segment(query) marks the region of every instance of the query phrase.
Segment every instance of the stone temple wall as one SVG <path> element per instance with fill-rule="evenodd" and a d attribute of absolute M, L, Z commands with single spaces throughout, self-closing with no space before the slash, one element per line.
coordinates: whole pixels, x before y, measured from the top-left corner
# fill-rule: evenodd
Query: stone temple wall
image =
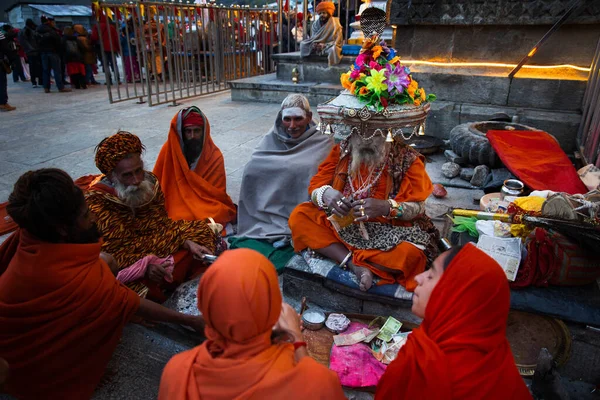
<path fill-rule="evenodd" d="M 518 63 L 565 12 L 572 0 L 389 0 L 389 23 L 397 26 L 396 48 L 404 58 L 460 62 L 464 61 Z M 600 0 L 587 0 L 573 13 L 566 23 L 550 38 L 533 58 L 531 63 L 544 65 L 568 63 L 583 66 L 590 66 L 600 33 Z"/>

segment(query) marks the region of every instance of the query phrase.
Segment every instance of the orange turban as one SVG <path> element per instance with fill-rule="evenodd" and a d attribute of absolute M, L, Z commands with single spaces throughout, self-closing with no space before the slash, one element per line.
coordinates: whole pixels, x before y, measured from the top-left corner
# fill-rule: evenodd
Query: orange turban
<path fill-rule="evenodd" d="M 321 12 L 322 11 L 326 11 L 331 15 L 333 15 L 335 11 L 335 5 L 333 2 L 327 1 L 323 1 L 317 5 L 316 9 L 317 13 Z"/>
<path fill-rule="evenodd" d="M 119 162 L 125 158 L 129 154 L 141 154 L 145 149 L 140 140 L 136 135 L 124 131 L 120 131 L 114 135 L 106 138 L 100 142 L 96 149 L 95 163 L 99 170 L 105 175 L 111 173 Z"/>

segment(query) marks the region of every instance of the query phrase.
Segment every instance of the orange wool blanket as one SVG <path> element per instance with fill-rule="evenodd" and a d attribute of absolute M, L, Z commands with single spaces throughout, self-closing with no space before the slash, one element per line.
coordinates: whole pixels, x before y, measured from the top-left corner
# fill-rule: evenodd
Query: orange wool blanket
<path fill-rule="evenodd" d="M 226 191 L 226 175 L 223 155 L 212 139 L 210 133 L 210 126 L 204 114 L 204 143 L 200 157 L 194 169 L 190 169 L 182 149 L 181 111 L 172 120 L 167 140 L 160 152 L 153 171 L 158 178 L 162 189 L 165 195 L 167 211 L 171 219 L 202 220 L 211 217 L 217 222 L 224 226 L 236 219 L 236 208 Z"/>
<path fill-rule="evenodd" d="M 123 327 L 138 309 L 140 301 L 136 294 L 119 283 L 105 263 L 99 259 L 101 243 L 85 244 L 44 243 L 23 230 L 17 230 L 0 248 L 0 351 L 0 355 L 10 363 L 10 376 L 4 390 L 19 399 L 89 399 L 100 380 L 121 336 Z"/>

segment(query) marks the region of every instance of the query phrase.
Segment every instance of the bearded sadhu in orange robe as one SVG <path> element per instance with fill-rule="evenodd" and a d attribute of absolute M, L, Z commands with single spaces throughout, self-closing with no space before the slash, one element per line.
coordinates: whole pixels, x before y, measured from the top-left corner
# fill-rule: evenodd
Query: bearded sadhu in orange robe
<path fill-rule="evenodd" d="M 168 216 L 173 219 L 200 220 L 212 218 L 218 223 L 224 226 L 236 219 L 236 208 L 226 191 L 226 176 L 223 156 L 220 150 L 214 143 L 210 134 L 210 125 L 205 115 L 196 107 L 180 110 L 172 120 L 167 141 L 163 146 L 160 152 L 153 171 L 158 178 L 165 197 Z"/>
<path fill-rule="evenodd" d="M 360 290 L 367 290 L 372 286 L 373 275 L 380 277 L 380 284 L 399 283 L 411 292 L 416 286 L 414 277 L 425 270 L 427 262 L 435 257 L 437 250 L 437 239 L 439 234 L 424 212 L 424 201 L 432 193 L 432 184 L 426 172 L 422 156 L 408 146 L 399 141 L 387 143 L 381 134 L 366 141 L 356 132 L 333 148 L 326 160 L 322 162 L 317 173 L 312 179 L 308 190 L 313 201 L 300 204 L 291 215 L 289 222 L 292 233 L 294 247 L 297 252 L 309 248 L 339 263 L 344 263 L 356 273 Z M 332 213 L 351 215 L 356 219 L 354 223 L 338 232 L 328 217 Z M 365 239 L 362 229 L 367 230 L 369 239 Z M 319 204 L 319 197 L 330 204 Z M 393 199 L 397 204 L 387 201 Z M 318 192 L 325 189 L 324 194 Z"/>

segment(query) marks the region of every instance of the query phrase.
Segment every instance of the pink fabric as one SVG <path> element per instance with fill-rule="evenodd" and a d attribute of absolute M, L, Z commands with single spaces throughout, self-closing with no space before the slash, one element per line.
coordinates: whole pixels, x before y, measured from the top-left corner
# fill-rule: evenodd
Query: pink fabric
<path fill-rule="evenodd" d="M 149 255 L 139 260 L 130 266 L 120 271 L 117 276 L 117 280 L 125 284 L 131 282 L 144 278 L 149 264 L 162 264 L 167 261 L 170 265 L 166 267 L 166 270 L 171 276 L 175 265 L 173 256 L 170 256 L 163 258 L 158 257 L 154 255 Z M 165 277 L 166 282 L 172 282 L 172 279 L 168 281 Z"/>
<path fill-rule="evenodd" d="M 330 360 L 330 369 L 334 371 L 338 374 L 342 386 L 351 387 L 373 387 L 377 385 L 387 366 L 376 359 L 372 354 L 370 347 L 364 343 L 359 343 L 354 345 L 338 347 L 334 345 L 332 348 Z M 369 328 L 366 324 L 352 322 L 344 334 L 349 334 L 364 328 Z"/>

